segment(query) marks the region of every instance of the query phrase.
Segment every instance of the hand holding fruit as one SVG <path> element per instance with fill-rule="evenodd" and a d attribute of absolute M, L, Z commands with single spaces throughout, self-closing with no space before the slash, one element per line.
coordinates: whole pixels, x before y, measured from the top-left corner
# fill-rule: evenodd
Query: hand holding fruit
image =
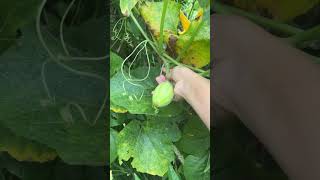
<path fill-rule="evenodd" d="M 171 69 L 170 76 L 170 80 L 172 80 L 174 85 L 173 91 L 175 100 L 184 99 L 190 104 L 204 122 L 209 129 L 210 127 L 210 82 L 208 79 L 204 78 L 191 70 L 185 67 L 177 66 Z M 172 102 L 173 94 L 171 97 L 172 86 L 168 79 L 163 75 L 161 75 L 156 78 L 156 80 L 159 84 L 153 93 L 157 92 L 157 88 L 162 87 L 165 87 L 165 92 L 162 92 L 164 96 L 166 93 L 165 102 L 161 105 Z M 170 102 L 168 103 L 169 98 Z"/>

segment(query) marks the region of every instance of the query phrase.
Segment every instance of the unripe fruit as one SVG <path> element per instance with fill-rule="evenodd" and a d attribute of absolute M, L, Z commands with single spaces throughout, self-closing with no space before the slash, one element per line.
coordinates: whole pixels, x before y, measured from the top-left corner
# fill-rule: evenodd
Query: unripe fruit
<path fill-rule="evenodd" d="M 153 94 L 152 98 L 153 106 L 158 107 L 163 107 L 168 105 L 172 102 L 174 95 L 174 90 L 173 86 L 169 81 L 165 81 L 165 82 L 160 83 L 155 89 L 152 93 Z"/>

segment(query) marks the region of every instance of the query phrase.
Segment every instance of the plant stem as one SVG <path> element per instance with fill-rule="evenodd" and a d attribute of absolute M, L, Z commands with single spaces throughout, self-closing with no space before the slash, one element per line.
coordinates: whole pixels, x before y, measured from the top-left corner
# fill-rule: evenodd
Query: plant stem
<path fill-rule="evenodd" d="M 193 12 L 194 8 L 194 7 L 196 0 L 193 0 L 192 6 L 190 11 L 188 15 L 188 18 L 189 20 Z"/>
<path fill-rule="evenodd" d="M 320 25 L 318 25 L 310 29 L 303 32 L 297 34 L 289 38 L 288 37 L 288 41 L 292 44 L 297 47 L 302 47 L 302 44 L 307 41 L 311 40 L 320 39 Z"/>
<path fill-rule="evenodd" d="M 191 66 L 186 65 L 178 62 L 165 53 L 160 53 L 154 43 L 150 39 L 140 25 L 133 14 L 132 12 L 130 15 L 130 16 L 137 27 L 153 49 L 159 56 L 164 62 L 165 64 L 168 63 L 168 60 L 174 64 L 178 66 L 184 66 L 189 68 L 195 71 L 200 73 L 204 73 L 205 71 L 201 69 L 196 68 Z M 204 76 L 207 77 L 209 76 Z"/>
<path fill-rule="evenodd" d="M 38 38 L 44 49 L 48 54 L 49 58 L 59 66 L 64 69 L 72 73 L 76 74 L 80 76 L 84 76 L 93 78 L 101 80 L 107 85 L 107 80 L 99 75 L 88 72 L 81 71 L 73 68 L 65 64 L 58 60 L 58 59 L 49 48 L 45 41 L 44 37 L 41 31 L 41 18 L 42 12 L 44 8 L 47 1 L 48 0 L 42 0 L 42 1 L 38 9 L 36 20 L 36 31 Z M 107 101 L 108 95 L 108 93 L 106 93 L 102 104 L 94 120 L 94 125 L 100 117 L 105 107 Z M 47 87 L 46 84 L 45 87 Z"/>
<path fill-rule="evenodd" d="M 74 4 L 76 0 L 72 0 L 70 4 L 68 6 L 61 20 L 60 25 L 60 40 L 63 48 L 67 56 L 70 56 L 70 54 L 65 43 L 64 38 L 63 29 L 65 20 L 69 12 Z"/>
<path fill-rule="evenodd" d="M 170 0 L 164 0 L 163 3 L 162 13 L 160 27 L 160 35 L 159 44 L 159 48 L 160 52 L 163 52 L 163 44 L 164 36 L 163 38 L 164 34 L 163 36 L 164 27 L 164 23 L 167 9 L 169 1 Z"/>
<path fill-rule="evenodd" d="M 209 77 L 206 75 L 205 74 L 206 72 L 207 71 L 197 68 L 184 64 L 178 62 L 168 55 L 166 54 L 164 54 L 165 59 L 166 58 L 170 61 L 176 65 L 180 66 L 184 66 L 190 69 L 192 69 L 192 70 L 205 75 L 205 76 L 205 77 Z"/>
<path fill-rule="evenodd" d="M 231 7 L 227 5 L 224 5 L 218 2 L 215 2 L 213 7 L 215 12 L 222 14 L 232 14 L 239 15 L 245 17 L 258 24 L 266 28 L 268 28 L 277 32 L 280 32 L 286 35 L 290 36 L 303 32 L 303 30 L 283 23 L 279 22 L 260 16 L 252 14 L 237 8 Z"/>
<path fill-rule="evenodd" d="M 141 32 L 144 37 L 149 43 L 153 49 L 157 49 L 154 45 L 154 44 L 150 42 L 152 42 L 149 37 L 148 37 L 146 33 L 142 28 L 137 20 L 133 14 L 132 12 L 130 15 L 130 16 L 133 21 L 138 28 L 140 32 Z"/>

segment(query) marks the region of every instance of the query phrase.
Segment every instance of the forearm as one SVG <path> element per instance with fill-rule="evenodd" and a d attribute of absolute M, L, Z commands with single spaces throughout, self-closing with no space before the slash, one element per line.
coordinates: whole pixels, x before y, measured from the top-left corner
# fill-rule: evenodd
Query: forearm
<path fill-rule="evenodd" d="M 186 92 L 182 94 L 184 98 L 193 108 L 199 116 L 208 129 L 210 129 L 210 81 L 207 79 L 203 78 L 200 76 L 192 76 L 188 81 L 188 87 L 185 87 Z"/>
<path fill-rule="evenodd" d="M 238 116 L 243 122 L 266 146 L 291 179 L 295 180 L 314 179 L 320 179 L 320 173 L 318 169 L 320 160 L 320 133 L 319 129 L 320 125 L 320 112 L 318 109 L 320 106 L 320 71 L 319 67 L 311 62 L 311 57 L 300 51 L 292 48 L 255 26 L 241 20 L 233 24 L 226 19 L 218 19 L 213 19 L 214 25 L 214 54 L 216 63 L 214 69 L 214 76 L 213 81 L 215 91 L 214 96 L 215 101 Z M 236 33 L 231 30 L 243 26 L 248 27 L 241 29 Z M 250 41 L 246 40 L 250 35 Z"/>

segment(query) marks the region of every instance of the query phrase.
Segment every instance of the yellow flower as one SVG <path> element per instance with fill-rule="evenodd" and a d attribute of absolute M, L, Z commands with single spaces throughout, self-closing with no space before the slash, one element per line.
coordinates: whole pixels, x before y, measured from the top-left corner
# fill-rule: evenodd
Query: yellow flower
<path fill-rule="evenodd" d="M 179 33 L 180 35 L 185 33 L 189 28 L 191 23 L 189 19 L 185 16 L 184 12 L 180 10 L 179 18 L 181 22 L 183 30 L 184 31 L 180 31 Z M 201 7 L 198 11 L 197 16 L 196 14 L 195 20 L 196 20 L 200 19 L 203 15 L 203 10 Z"/>

